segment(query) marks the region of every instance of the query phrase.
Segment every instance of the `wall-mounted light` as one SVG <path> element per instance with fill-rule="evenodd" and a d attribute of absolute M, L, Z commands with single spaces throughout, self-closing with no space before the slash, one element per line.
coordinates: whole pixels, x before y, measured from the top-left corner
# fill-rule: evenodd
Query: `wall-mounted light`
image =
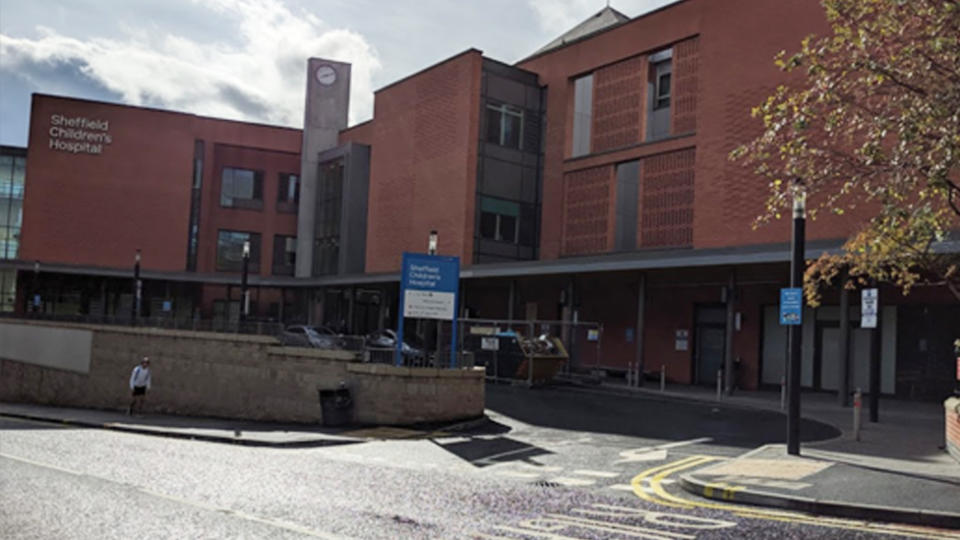
<path fill-rule="evenodd" d="M 438 241 L 438 234 L 436 230 L 431 230 L 429 235 L 428 248 L 428 253 L 431 255 L 435 255 L 437 251 Z"/>

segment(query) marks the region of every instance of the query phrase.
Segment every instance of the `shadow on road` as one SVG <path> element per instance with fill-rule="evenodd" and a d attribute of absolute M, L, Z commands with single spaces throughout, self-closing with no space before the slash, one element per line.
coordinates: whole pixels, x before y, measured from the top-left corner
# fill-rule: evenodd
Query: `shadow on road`
<path fill-rule="evenodd" d="M 506 437 L 501 436 L 493 438 L 472 438 L 468 440 L 443 444 L 435 440 L 431 440 L 440 447 L 477 467 L 484 467 L 495 464 L 513 461 L 525 461 L 534 457 L 551 453 L 545 449 Z"/>
<path fill-rule="evenodd" d="M 750 448 L 770 443 L 785 442 L 786 416 L 775 412 L 707 403 L 594 393 L 552 388 L 531 389 L 492 384 L 486 386 L 486 408 L 535 426 L 567 430 L 612 434 L 664 440 L 685 440 L 704 437 L 713 438 L 713 444 Z M 806 442 L 828 439 L 839 436 L 842 432 L 827 424 L 805 419 L 801 423 L 801 439 Z"/>

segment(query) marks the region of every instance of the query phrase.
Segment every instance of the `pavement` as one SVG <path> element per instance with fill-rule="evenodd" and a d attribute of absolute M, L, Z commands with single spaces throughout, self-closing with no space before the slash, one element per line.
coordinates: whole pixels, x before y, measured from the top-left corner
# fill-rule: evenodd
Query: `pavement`
<path fill-rule="evenodd" d="M 854 409 L 840 406 L 834 394 L 809 392 L 801 396 L 802 417 L 835 426 L 842 434 L 831 439 L 801 444 L 800 456 L 788 455 L 784 444 L 767 444 L 751 450 L 732 460 L 704 467 L 680 476 L 680 486 L 689 493 L 718 501 L 773 507 L 826 515 L 960 529 L 960 464 L 944 450 L 944 418 L 942 402 L 928 403 L 881 398 L 878 423 L 870 423 L 865 399 L 859 440 L 852 431 Z M 663 391 L 649 386 L 635 388 L 614 380 L 580 387 L 585 390 L 734 406 L 781 412 L 780 392 L 738 391 L 735 395 L 717 400 L 715 390 L 703 387 L 672 385 Z"/>
<path fill-rule="evenodd" d="M 147 435 L 250 446 L 282 448 L 305 448 L 342 445 L 377 440 L 418 438 L 441 432 L 455 432 L 488 422 L 486 418 L 435 426 L 421 426 L 417 428 L 382 426 L 358 427 L 326 427 L 308 424 L 289 424 L 155 414 L 129 415 L 119 411 L 74 408 L 15 403 L 0 403 L 0 417 L 16 418 L 61 424 L 77 427 L 104 429 Z"/>

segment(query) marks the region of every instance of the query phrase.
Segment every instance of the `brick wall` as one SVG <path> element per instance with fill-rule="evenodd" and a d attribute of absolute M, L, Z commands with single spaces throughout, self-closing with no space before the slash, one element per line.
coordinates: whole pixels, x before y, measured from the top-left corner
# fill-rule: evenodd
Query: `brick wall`
<path fill-rule="evenodd" d="M 347 133 L 345 137 L 371 138 L 372 144 L 366 259 L 366 272 L 398 271 L 403 251 L 424 251 L 430 230 L 437 230 L 439 234 L 438 253 L 445 255 L 455 255 L 466 261 L 472 260 L 477 151 L 479 132 L 479 103 L 482 54 L 478 51 L 471 50 L 377 92 L 375 102 L 375 120 L 360 129 Z"/>
<path fill-rule="evenodd" d="M 146 410 L 162 413 L 269 421 L 316 423 L 323 420 L 317 389 L 334 388 L 343 380 L 355 393 L 354 410 L 356 422 L 406 424 L 417 422 L 454 420 L 483 414 L 483 378 L 470 370 L 405 369 L 383 366 L 383 370 L 362 370 L 358 353 L 283 347 L 272 337 L 86 325 L 61 325 L 16 321 L 37 326 L 82 328 L 94 331 L 89 372 L 82 374 L 6 359 L 0 345 L 0 400 L 77 407 L 122 410 L 129 404 L 129 375 L 142 356 L 150 356 L 154 382 L 146 400 Z"/>
<path fill-rule="evenodd" d="M 579 255 L 605 252 L 612 248 L 613 236 L 612 232 L 615 201 L 612 188 L 614 167 L 605 166 L 571 172 L 564 175 L 563 232 L 563 255 Z"/>
<path fill-rule="evenodd" d="M 688 149 L 655 156 L 642 160 L 638 210 L 639 218 L 637 235 L 640 247 L 681 247 L 693 245 L 694 193 L 694 175 L 695 153 L 694 149 Z"/>
<path fill-rule="evenodd" d="M 699 36 L 676 43 L 673 48 L 673 84 L 671 100 L 672 134 L 695 133 L 697 126 L 697 111 L 699 88 Z"/>
<path fill-rule="evenodd" d="M 641 139 L 642 113 L 644 109 L 643 92 L 646 85 L 645 76 L 647 63 L 645 58 L 638 56 L 597 70 L 594 75 L 594 95 L 591 152 L 601 152 L 638 143 Z"/>

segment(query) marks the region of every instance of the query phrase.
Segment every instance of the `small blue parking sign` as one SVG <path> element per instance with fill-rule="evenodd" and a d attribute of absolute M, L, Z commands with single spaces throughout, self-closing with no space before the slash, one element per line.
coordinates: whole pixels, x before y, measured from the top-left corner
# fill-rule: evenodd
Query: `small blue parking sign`
<path fill-rule="evenodd" d="M 780 325 L 802 325 L 802 312 L 803 296 L 801 288 L 782 288 L 780 291 Z"/>

